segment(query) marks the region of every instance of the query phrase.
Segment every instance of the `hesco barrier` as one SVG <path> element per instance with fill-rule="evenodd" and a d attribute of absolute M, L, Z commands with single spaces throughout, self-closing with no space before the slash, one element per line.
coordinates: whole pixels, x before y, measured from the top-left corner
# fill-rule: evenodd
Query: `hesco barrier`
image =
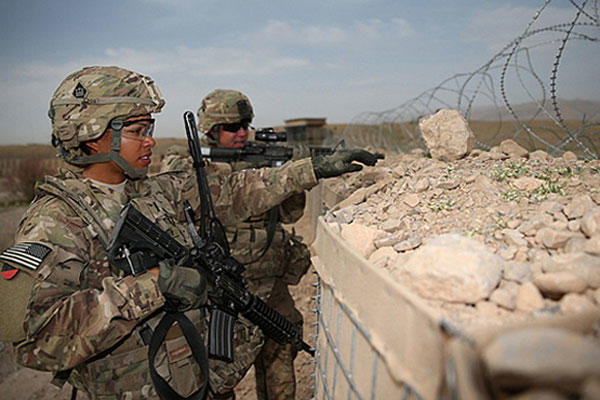
<path fill-rule="evenodd" d="M 319 277 L 317 292 L 317 308 L 318 312 L 316 369 L 315 374 L 315 399 L 420 399 L 435 399 L 443 385 L 443 360 L 444 346 L 448 336 L 443 330 L 442 325 L 418 297 L 402 289 L 383 272 L 375 268 L 352 248 L 344 242 L 335 230 L 319 219 L 313 248 L 317 255 L 313 261 Z"/>
<path fill-rule="evenodd" d="M 307 213 L 315 229 L 315 238 L 311 245 L 316 256 L 312 259 L 318 276 L 316 299 L 316 347 L 314 385 L 315 399 L 425 399 L 491 399 L 481 369 L 481 355 L 486 345 L 501 334 L 518 329 L 533 327 L 558 327 L 580 333 L 590 333 L 600 321 L 599 312 L 561 317 L 552 317 L 530 323 L 490 328 L 467 337 L 445 322 L 420 298 L 393 280 L 387 272 L 376 268 L 342 239 L 336 226 L 328 224 L 320 216 L 326 187 L 321 184 L 310 192 Z"/>

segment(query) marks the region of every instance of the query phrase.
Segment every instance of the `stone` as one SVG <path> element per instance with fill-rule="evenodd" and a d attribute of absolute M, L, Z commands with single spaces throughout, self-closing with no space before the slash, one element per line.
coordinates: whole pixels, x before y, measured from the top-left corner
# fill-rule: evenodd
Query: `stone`
<path fill-rule="evenodd" d="M 596 207 L 590 210 L 589 210 L 582 216 L 580 229 L 587 237 L 591 237 L 595 235 L 600 233 L 600 207 Z"/>
<path fill-rule="evenodd" d="M 542 150 L 536 150 L 534 151 L 529 153 L 529 158 L 530 160 L 534 160 L 546 162 L 552 160 L 552 156 L 551 156 L 546 152 Z"/>
<path fill-rule="evenodd" d="M 505 400 L 569 400 L 570 398 L 565 394 L 561 391 L 539 388 L 541 389 L 535 389 L 527 390 L 518 394 L 514 396 L 504 397 Z"/>
<path fill-rule="evenodd" d="M 543 180 L 532 177 L 524 176 L 526 177 L 521 177 L 514 179 L 513 183 L 514 187 L 518 189 L 523 191 L 532 192 L 544 183 Z"/>
<path fill-rule="evenodd" d="M 567 151 L 562 155 L 562 159 L 566 161 L 577 161 L 578 159 L 578 157 L 571 151 Z"/>
<path fill-rule="evenodd" d="M 591 288 L 600 288 L 600 257 L 595 256 L 585 253 L 568 253 L 564 254 L 558 254 L 547 258 L 541 262 L 543 272 L 555 272 L 566 271 L 574 273 L 584 279 Z"/>
<path fill-rule="evenodd" d="M 475 307 L 478 312 L 482 317 L 486 317 L 493 318 L 498 316 L 500 312 L 500 311 L 498 307 L 495 303 L 488 301 L 480 301 L 476 303 Z"/>
<path fill-rule="evenodd" d="M 393 233 L 402 229 L 406 226 L 405 225 L 402 219 L 398 218 L 392 218 L 392 219 L 385 220 L 381 226 L 381 229 L 387 232 Z"/>
<path fill-rule="evenodd" d="M 600 233 L 585 241 L 583 248 L 583 252 L 584 251 L 589 254 L 596 256 L 600 256 Z"/>
<path fill-rule="evenodd" d="M 539 230 L 536 235 L 536 241 L 541 244 L 550 249 L 560 249 L 566 245 L 567 241 L 573 237 L 573 233 L 563 230 L 559 230 L 548 227 L 544 227 Z"/>
<path fill-rule="evenodd" d="M 366 258 L 368 258 L 375 250 L 374 240 L 382 233 L 378 230 L 355 222 L 347 225 L 342 225 L 341 235 L 343 239 L 350 243 L 356 250 Z"/>
<path fill-rule="evenodd" d="M 409 234 L 408 238 L 392 246 L 395 251 L 399 252 L 403 252 L 407 251 L 412 250 L 418 247 L 422 244 L 422 240 L 419 237 Z"/>
<path fill-rule="evenodd" d="M 542 213 L 546 213 L 552 215 L 556 215 L 560 213 L 562 213 L 563 205 L 560 203 L 556 201 L 550 200 L 544 200 L 540 205 L 538 212 Z"/>
<path fill-rule="evenodd" d="M 559 296 L 568 293 L 583 293 L 587 287 L 585 280 L 579 276 L 569 272 L 554 272 L 552 273 L 545 273 L 539 274 L 534 277 L 533 282 L 542 293 L 552 296 Z"/>
<path fill-rule="evenodd" d="M 500 335 L 484 348 L 482 358 L 488 375 L 495 386 L 502 388 L 520 389 L 534 387 L 553 388 L 576 393 L 589 376 L 600 376 L 600 345 L 593 339 L 558 328 L 537 328 L 531 327 L 512 331 Z"/>
<path fill-rule="evenodd" d="M 402 199 L 405 204 L 412 208 L 416 207 L 421 201 L 418 195 L 416 194 L 411 194 L 404 195 Z"/>
<path fill-rule="evenodd" d="M 354 211 L 355 207 L 351 206 L 350 206 L 334 212 L 333 215 L 335 215 L 335 222 L 342 224 L 349 224 L 353 222 L 354 216 Z"/>
<path fill-rule="evenodd" d="M 531 312 L 540 309 L 544 307 L 544 301 L 542 296 L 538 288 L 531 282 L 527 282 L 520 286 L 520 287 L 515 300 L 515 308 L 520 311 Z"/>
<path fill-rule="evenodd" d="M 597 311 L 598 307 L 589 299 L 585 296 L 580 294 L 571 293 L 564 295 L 559 304 L 561 312 L 569 315 L 576 314 L 584 312 L 590 312 Z"/>
<path fill-rule="evenodd" d="M 482 244 L 472 239 L 455 234 L 445 234 L 436 237 L 412 253 L 410 257 L 404 265 L 404 269 L 409 278 L 401 283 L 410 287 L 422 297 L 437 300 L 474 304 L 488 297 L 499 282 L 504 262 L 500 257 L 494 254 Z"/>
<path fill-rule="evenodd" d="M 388 265 L 393 264 L 397 256 L 397 252 L 390 247 L 383 247 L 376 250 L 370 255 L 369 260 L 371 262 L 378 268 L 387 268 Z"/>
<path fill-rule="evenodd" d="M 516 297 L 519 290 L 519 286 L 517 283 L 508 281 L 502 281 L 499 287 L 493 291 L 489 298 L 489 301 L 499 306 L 509 310 L 514 310 L 516 306 Z"/>
<path fill-rule="evenodd" d="M 521 283 L 523 283 L 531 280 L 533 276 L 530 264 L 521 262 L 511 261 L 513 262 L 507 262 L 504 267 L 503 274 L 504 279 Z"/>
<path fill-rule="evenodd" d="M 375 240 L 374 244 L 377 249 L 385 247 L 390 247 L 404 240 L 408 237 L 408 233 L 405 231 L 399 231 L 392 234 Z"/>
<path fill-rule="evenodd" d="M 437 188 L 439 188 L 447 190 L 451 190 L 456 188 L 460 185 L 460 181 L 457 179 L 452 179 L 448 180 L 446 179 L 442 179 L 437 182 L 435 186 Z"/>
<path fill-rule="evenodd" d="M 520 225 L 518 230 L 522 233 L 527 236 L 535 236 L 538 230 L 547 225 L 542 220 L 538 219 L 530 219 L 525 221 Z"/>
<path fill-rule="evenodd" d="M 398 164 L 392 171 L 393 176 L 397 178 L 401 178 L 405 176 L 407 171 L 405 166 L 403 165 L 405 164 Z"/>
<path fill-rule="evenodd" d="M 581 400 L 596 400 L 600 399 L 600 377 L 591 377 L 585 380 L 582 386 L 581 393 Z"/>
<path fill-rule="evenodd" d="M 455 110 L 447 110 L 443 109 L 432 115 L 419 121 L 419 126 L 424 140 L 433 158 L 444 161 L 449 161 L 461 159 L 471 152 L 474 146 L 475 137 L 466 120 Z"/>
<path fill-rule="evenodd" d="M 567 229 L 572 232 L 576 232 L 580 231 L 581 225 L 581 220 L 577 219 L 578 220 L 572 220 L 568 222 L 568 224 Z"/>
<path fill-rule="evenodd" d="M 583 195 L 578 195 L 573 198 L 570 203 L 566 205 L 563 209 L 564 214 L 570 219 L 580 218 L 587 212 L 591 210 L 595 207 L 595 204 L 589 195 L 585 194 L 581 194 Z"/>
<path fill-rule="evenodd" d="M 509 261 L 514 259 L 518 251 L 516 247 L 512 246 L 507 246 L 509 247 L 505 247 L 498 250 L 497 254 L 504 259 L 504 260 Z"/>
<path fill-rule="evenodd" d="M 504 239 L 505 242 L 509 245 L 513 245 L 519 247 L 528 245 L 528 243 L 524 238 L 522 233 L 517 230 L 513 229 L 503 229 L 502 231 Z"/>
<path fill-rule="evenodd" d="M 528 151 L 513 140 L 511 139 L 504 139 L 500 144 L 500 150 L 504 153 L 512 157 L 528 157 Z"/>
<path fill-rule="evenodd" d="M 428 178 L 420 178 L 415 185 L 415 190 L 417 193 L 421 193 L 425 191 L 430 187 L 430 183 Z"/>

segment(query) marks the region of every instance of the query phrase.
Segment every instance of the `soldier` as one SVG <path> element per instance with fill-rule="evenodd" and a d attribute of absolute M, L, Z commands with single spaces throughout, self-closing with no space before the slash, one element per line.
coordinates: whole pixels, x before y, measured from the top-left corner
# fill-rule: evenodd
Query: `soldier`
<path fill-rule="evenodd" d="M 23 314 L 13 313 L 0 324 L 13 334 L 16 361 L 25 367 L 54 372 L 54 383 L 60 385 L 67 381 L 93 399 L 157 399 L 157 392 L 151 381 L 148 364 L 148 342 L 167 305 L 169 309 L 185 313 L 205 338 L 208 325 L 203 307 L 207 298 L 207 283 L 196 270 L 169 260 L 161 262 L 160 269 L 128 276 L 107 261 L 107 240 L 124 205 L 131 203 L 147 217 L 185 246 L 193 245 L 183 222 L 183 200 L 188 199 L 197 212 L 200 207 L 195 177 L 189 172 L 170 172 L 150 177 L 146 175 L 155 143 L 153 113 L 161 112 L 164 102 L 158 89 L 150 78 L 118 67 L 88 67 L 69 75 L 59 86 L 51 99 L 49 114 L 52 124 L 52 143 L 64 161 L 82 170 L 62 170 L 57 177 L 48 176 L 36 186 L 36 197 L 24 215 L 15 238 L 15 245 L 0 254 L 2 265 L 0 296 L 27 299 L 15 309 L 24 309 Z M 246 171 L 232 174 L 215 164 L 208 165 L 209 184 L 217 215 L 228 225 L 261 213 L 291 196 L 315 185 L 318 177 L 332 176 L 356 168 L 348 158 L 342 169 L 338 159 L 321 160 L 315 163 L 308 159 L 290 164 L 287 168 Z M 156 355 L 156 371 L 182 396 L 208 392 L 208 398 L 234 398 L 233 389 L 246 372 L 242 367 L 251 364 L 263 343 L 258 328 L 240 317 L 235 324 L 235 362 L 229 363 L 210 359 L 208 377 L 203 375 L 179 326 L 173 325 Z M 28 291 L 25 296 L 15 290 Z"/>
<path fill-rule="evenodd" d="M 302 216 L 306 201 L 304 192 L 292 196 L 265 214 L 250 218 L 238 224 L 226 226 L 233 257 L 247 266 L 244 276 L 248 279 L 248 289 L 301 328 L 303 320 L 301 313 L 296 309 L 287 285 L 297 285 L 310 266 L 310 252 L 301 239 L 283 228 L 282 223 L 294 223 Z M 204 133 L 201 139 L 203 147 L 242 148 L 248 139 L 249 125 L 254 117 L 253 108 L 248 97 L 238 91 L 217 89 L 205 96 L 198 110 L 198 131 Z M 279 344 L 271 339 L 267 339 L 254 364 L 258 399 L 294 399 L 296 388 L 294 361 L 298 351 L 290 344 Z M 190 159 L 185 157 L 185 152 L 170 149 L 161 163 L 161 171 L 189 169 Z M 254 164 L 243 162 L 230 162 L 233 171 L 268 166 L 268 163 Z M 302 158 L 311 156 L 307 146 L 295 148 L 295 158 Z"/>

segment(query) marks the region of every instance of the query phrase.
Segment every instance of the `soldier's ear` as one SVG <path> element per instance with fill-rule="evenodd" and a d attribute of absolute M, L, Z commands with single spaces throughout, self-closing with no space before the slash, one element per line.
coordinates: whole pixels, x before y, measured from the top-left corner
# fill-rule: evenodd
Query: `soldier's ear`
<path fill-rule="evenodd" d="M 82 143 L 81 146 L 87 150 L 83 150 L 87 154 L 96 154 L 101 153 L 102 142 L 107 140 L 111 141 L 112 135 L 107 133 L 112 130 L 108 127 L 102 136 L 94 140 Z"/>

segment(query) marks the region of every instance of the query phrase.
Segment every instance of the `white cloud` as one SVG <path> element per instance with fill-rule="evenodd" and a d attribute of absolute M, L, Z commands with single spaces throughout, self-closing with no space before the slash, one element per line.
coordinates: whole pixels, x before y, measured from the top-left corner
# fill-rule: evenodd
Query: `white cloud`
<path fill-rule="evenodd" d="M 523 34 L 526 28 L 540 9 L 540 8 L 521 6 L 505 6 L 490 10 L 479 10 L 474 13 L 463 35 L 463 40 L 467 42 L 479 43 L 485 46 L 492 51 L 499 51 L 506 45 Z M 529 30 L 530 31 L 570 21 L 574 18 L 573 8 L 565 9 L 553 7 L 546 7 L 541 12 L 536 21 L 534 21 Z"/>
<path fill-rule="evenodd" d="M 335 26 L 294 24 L 277 20 L 270 20 L 265 27 L 252 35 L 252 43 L 262 43 L 282 46 L 286 45 L 315 46 L 323 47 L 345 45 L 355 45 L 375 41 L 384 41 L 408 37 L 414 34 L 409 22 L 401 18 L 394 18 L 388 21 L 377 19 L 360 20 L 343 27 Z"/>

